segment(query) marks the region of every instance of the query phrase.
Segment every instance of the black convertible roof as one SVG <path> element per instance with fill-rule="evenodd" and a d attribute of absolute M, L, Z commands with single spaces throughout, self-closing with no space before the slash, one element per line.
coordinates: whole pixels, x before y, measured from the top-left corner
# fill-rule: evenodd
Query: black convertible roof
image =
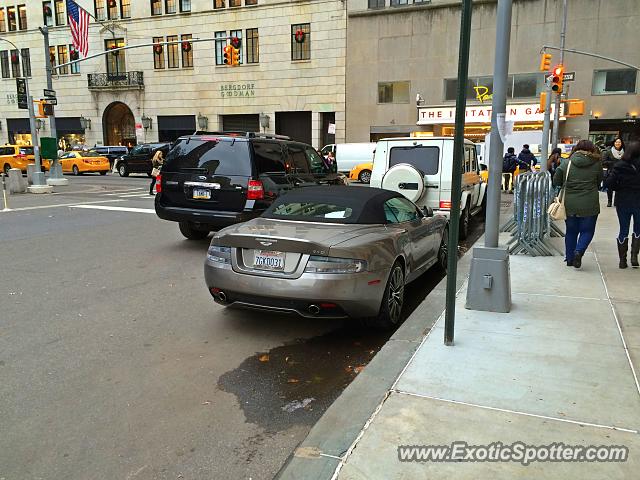
<path fill-rule="evenodd" d="M 262 218 L 267 218 L 311 221 L 318 222 L 356 224 L 387 224 L 383 206 L 386 201 L 393 198 L 404 198 L 400 193 L 372 187 L 321 186 L 295 189 L 279 197 L 272 204 L 263 214 Z M 300 216 L 280 216 L 273 213 L 278 206 L 285 204 L 298 202 L 325 203 L 352 208 L 352 214 L 348 217 L 343 219 L 327 218 L 312 218 Z"/>

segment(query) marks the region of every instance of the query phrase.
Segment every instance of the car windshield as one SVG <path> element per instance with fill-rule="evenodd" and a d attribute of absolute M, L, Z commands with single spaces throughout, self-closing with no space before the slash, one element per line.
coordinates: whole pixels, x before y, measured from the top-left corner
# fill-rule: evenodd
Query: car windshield
<path fill-rule="evenodd" d="M 346 219 L 352 216 L 353 212 L 352 208 L 342 205 L 338 205 L 330 203 L 314 202 L 292 202 L 288 203 L 283 203 L 277 206 L 270 214 L 274 217 L 279 217 L 283 218 L 290 217 L 295 217 L 309 221 L 333 219 L 337 221 Z"/>
<path fill-rule="evenodd" d="M 246 176 L 251 176 L 252 172 L 248 142 L 224 138 L 190 138 L 179 140 L 170 151 L 163 167 L 163 171 L 190 171 L 206 173 L 211 175 Z"/>
<path fill-rule="evenodd" d="M 32 147 L 20 147 L 19 152 L 23 155 L 34 155 L 34 147 L 30 146 Z"/>

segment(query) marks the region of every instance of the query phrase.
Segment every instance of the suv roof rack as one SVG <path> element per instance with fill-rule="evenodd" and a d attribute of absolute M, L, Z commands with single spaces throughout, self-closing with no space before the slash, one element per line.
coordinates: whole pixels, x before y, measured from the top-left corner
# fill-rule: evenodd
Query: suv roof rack
<path fill-rule="evenodd" d="M 275 139 L 286 140 L 290 140 L 292 139 L 288 136 L 275 134 L 264 133 L 254 132 L 247 132 L 246 135 L 249 138 L 258 138 Z"/>

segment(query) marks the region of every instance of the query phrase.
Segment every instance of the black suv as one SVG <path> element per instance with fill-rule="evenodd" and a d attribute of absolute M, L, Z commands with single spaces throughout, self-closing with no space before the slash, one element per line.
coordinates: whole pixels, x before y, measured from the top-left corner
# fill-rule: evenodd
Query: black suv
<path fill-rule="evenodd" d="M 152 158 L 158 150 L 164 150 L 165 156 L 169 150 L 171 144 L 167 143 L 147 143 L 136 145 L 130 152 L 117 160 L 116 169 L 121 177 L 125 177 L 132 173 L 145 173 L 151 177 L 152 168 Z"/>
<path fill-rule="evenodd" d="M 109 159 L 110 164 L 110 168 L 112 168 L 116 160 L 120 157 L 128 154 L 128 149 L 124 146 L 96 146 L 92 148 L 91 147 L 90 152 L 94 152 L 99 154 Z"/>
<path fill-rule="evenodd" d="M 345 184 L 343 177 L 330 169 L 315 149 L 306 144 L 290 140 L 286 137 L 251 133 L 234 135 L 226 133 L 181 137 L 175 142 L 166 159 L 158 179 L 155 209 L 158 216 L 163 219 L 178 222 L 181 233 L 188 239 L 204 239 L 211 231 L 257 217 L 283 192 L 298 187 L 322 184 Z"/>

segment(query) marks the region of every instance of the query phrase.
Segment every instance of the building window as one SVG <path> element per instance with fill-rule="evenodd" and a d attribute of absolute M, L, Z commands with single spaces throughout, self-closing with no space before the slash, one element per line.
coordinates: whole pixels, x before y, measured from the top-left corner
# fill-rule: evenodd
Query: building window
<path fill-rule="evenodd" d="M 30 53 L 30 52 L 28 48 L 23 48 L 22 50 L 21 48 L 22 67 L 24 76 L 29 77 L 31 77 Z"/>
<path fill-rule="evenodd" d="M 68 58 L 67 47 L 64 45 L 62 45 L 57 47 L 58 57 L 58 64 L 61 65 L 66 63 L 69 61 Z M 64 66 L 60 68 L 59 67 L 58 72 L 60 74 L 68 74 L 69 70 L 68 66 Z"/>
<path fill-rule="evenodd" d="M 165 14 L 172 14 L 177 12 L 177 0 L 165 0 Z"/>
<path fill-rule="evenodd" d="M 57 76 L 58 72 L 58 71 L 55 67 L 57 63 L 56 62 L 56 48 L 52 46 L 50 47 L 49 48 L 49 56 L 50 62 L 52 69 L 52 74 Z"/>
<path fill-rule="evenodd" d="M 125 19 L 126 18 L 130 18 L 131 16 L 131 0 L 121 0 L 121 18 Z"/>
<path fill-rule="evenodd" d="M 529 73 L 525 74 L 516 74 L 508 76 L 506 93 L 507 99 L 514 99 L 535 98 L 544 88 L 544 74 L 534 73 Z M 482 76 L 480 77 L 469 77 L 466 92 L 467 100 L 474 101 L 478 101 L 482 103 L 490 103 L 493 92 L 493 76 Z M 445 94 L 444 96 L 446 101 L 455 101 L 457 93 L 457 79 L 445 79 Z"/>
<path fill-rule="evenodd" d="M 56 25 L 63 25 L 65 24 L 65 20 L 64 1 L 62 0 L 55 0 L 54 4 L 55 8 L 55 13 Z"/>
<path fill-rule="evenodd" d="M 517 75 L 513 75 L 513 98 L 534 98 L 542 89 L 544 82 L 544 75 L 534 74 L 521 74 Z M 508 91 L 506 96 L 510 96 Z"/>
<path fill-rule="evenodd" d="M 593 86 L 593 95 L 629 94 L 636 94 L 636 89 L 637 73 L 635 69 L 618 69 L 614 70 L 598 70 L 594 71 Z"/>
<path fill-rule="evenodd" d="M 216 65 L 224 65 L 223 56 L 223 49 L 227 44 L 227 35 L 226 31 L 215 32 L 215 45 L 216 61 Z"/>
<path fill-rule="evenodd" d="M 242 0 L 229 0 L 229 7 L 238 7 L 242 6 Z"/>
<path fill-rule="evenodd" d="M 8 27 L 9 31 L 15 31 L 17 30 L 17 26 L 16 11 L 15 7 L 7 7 Z"/>
<path fill-rule="evenodd" d="M 95 16 L 97 20 L 102 21 L 106 20 L 105 1 L 107 0 L 94 0 L 94 6 Z"/>
<path fill-rule="evenodd" d="M 221 9 L 225 8 L 225 1 L 223 0 L 214 0 L 214 9 Z"/>
<path fill-rule="evenodd" d="M 193 68 L 193 43 L 189 40 L 193 39 L 191 34 L 181 35 L 181 40 L 182 62 L 182 68 Z"/>
<path fill-rule="evenodd" d="M 295 24 L 291 26 L 291 61 L 302 60 L 310 60 L 310 26 L 309 22 L 304 24 Z"/>
<path fill-rule="evenodd" d="M 9 60 L 8 51 L 4 50 L 5 51 L 0 51 L 0 63 L 2 75 L 2 78 L 10 78 Z"/>
<path fill-rule="evenodd" d="M 73 45 L 69 45 L 70 59 L 71 60 L 75 60 L 79 59 L 79 53 Z M 71 74 L 79 74 L 80 72 L 80 63 L 71 63 L 70 68 Z"/>
<path fill-rule="evenodd" d="M 20 5 L 16 8 L 18 8 L 18 12 L 19 30 L 26 30 L 27 28 L 27 14 L 25 5 Z"/>
<path fill-rule="evenodd" d="M 107 15 L 108 19 L 114 20 L 118 19 L 118 2 L 113 0 L 108 0 L 107 3 Z"/>
<path fill-rule="evenodd" d="M 162 0 L 151 0 L 151 15 L 162 15 Z"/>
<path fill-rule="evenodd" d="M 230 37 L 234 37 L 239 39 L 240 46 L 239 47 L 239 56 L 238 63 L 241 64 L 243 63 L 243 56 L 242 35 L 242 30 L 234 30 L 230 31 Z"/>
<path fill-rule="evenodd" d="M 106 55 L 107 71 L 108 76 L 113 77 L 121 77 L 126 73 L 125 60 L 125 50 L 113 52 Z M 123 37 L 118 39 L 113 39 L 105 40 L 105 50 L 108 51 L 114 48 L 124 47 L 125 43 Z"/>
<path fill-rule="evenodd" d="M 191 0 L 180 0 L 180 11 L 183 12 L 190 12 L 191 10 Z"/>
<path fill-rule="evenodd" d="M 248 64 L 259 63 L 259 45 L 258 28 L 253 28 L 251 29 L 246 29 L 246 63 Z"/>
<path fill-rule="evenodd" d="M 257 5 L 258 4 L 258 0 L 245 0 L 245 6 Z"/>
<path fill-rule="evenodd" d="M 384 82 L 378 83 L 378 103 L 382 104 L 387 103 L 409 103 L 410 91 L 410 82 L 400 81 L 402 82 Z"/>
<path fill-rule="evenodd" d="M 167 36 L 166 41 L 169 42 L 176 42 L 167 45 L 167 68 L 179 68 L 179 57 L 178 50 L 179 46 L 177 42 L 178 42 L 178 36 L 176 35 L 174 36 Z"/>
<path fill-rule="evenodd" d="M 43 11 L 43 22 L 45 26 L 53 26 L 53 12 L 52 8 L 51 1 L 44 1 L 42 5 Z"/>
<path fill-rule="evenodd" d="M 408 4 L 408 0 L 390 0 L 390 5 L 393 6 L 407 5 Z"/>
<path fill-rule="evenodd" d="M 4 8 L 1 8 L 0 6 L 0 32 L 6 32 L 5 13 Z"/>
<path fill-rule="evenodd" d="M 164 49 L 165 49 L 163 45 L 160 45 L 160 43 L 164 41 L 163 37 L 153 37 L 153 43 L 157 43 L 158 45 L 154 46 L 153 49 L 154 57 L 153 55 L 154 61 L 154 69 L 165 69 Z"/>
<path fill-rule="evenodd" d="M 16 78 L 20 77 L 20 60 L 19 51 L 17 50 L 11 50 L 10 53 L 11 66 L 12 74 L 13 77 Z"/>
<path fill-rule="evenodd" d="M 385 6 L 385 0 L 368 0 L 368 8 L 371 9 L 380 8 L 384 8 Z"/>

